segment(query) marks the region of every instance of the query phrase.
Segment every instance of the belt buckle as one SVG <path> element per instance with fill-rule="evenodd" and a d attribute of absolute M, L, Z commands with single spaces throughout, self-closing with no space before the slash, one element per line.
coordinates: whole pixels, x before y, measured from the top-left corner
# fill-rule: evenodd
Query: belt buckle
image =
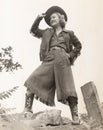
<path fill-rule="evenodd" d="M 55 46 L 56 51 L 57 50 L 60 50 L 61 48 L 57 46 Z"/>

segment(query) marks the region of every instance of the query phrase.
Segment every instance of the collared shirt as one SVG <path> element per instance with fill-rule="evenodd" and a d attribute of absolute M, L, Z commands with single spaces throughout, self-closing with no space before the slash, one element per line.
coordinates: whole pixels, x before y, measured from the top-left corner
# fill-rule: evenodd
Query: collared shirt
<path fill-rule="evenodd" d="M 56 33 L 55 32 L 51 39 L 50 45 L 50 49 L 51 48 L 55 46 L 63 48 L 66 50 L 67 48 L 65 42 L 66 44 L 65 38 L 64 40 L 63 33 L 65 31 L 63 31 L 59 33 L 57 37 Z"/>

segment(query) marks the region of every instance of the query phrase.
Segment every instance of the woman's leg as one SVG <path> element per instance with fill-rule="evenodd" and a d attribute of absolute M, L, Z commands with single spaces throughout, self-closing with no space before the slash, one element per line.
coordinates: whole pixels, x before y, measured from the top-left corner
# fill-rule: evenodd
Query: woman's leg
<path fill-rule="evenodd" d="M 24 113 L 24 117 L 31 117 L 33 112 L 32 109 L 33 102 L 34 96 L 33 92 L 32 94 L 27 88 L 27 91 L 25 95 L 25 102 Z"/>
<path fill-rule="evenodd" d="M 54 104 L 55 87 L 54 80 L 54 72 L 53 61 L 49 62 L 45 62 L 40 65 L 29 77 L 25 82 L 24 85 L 25 87 L 26 85 L 27 89 L 25 103 L 25 111 L 29 111 L 30 113 L 32 106 L 33 102 L 33 98 L 40 99 L 38 100 L 48 105 L 53 106 Z"/>
<path fill-rule="evenodd" d="M 79 125 L 80 123 L 80 122 L 78 114 L 78 105 L 77 107 L 78 103 L 78 99 L 74 97 L 70 97 L 69 96 L 68 101 L 70 107 L 72 118 L 73 119 L 72 122 L 73 125 Z"/>
<path fill-rule="evenodd" d="M 55 72 L 55 78 L 57 93 L 57 97 L 58 101 L 59 101 L 65 104 L 68 103 L 69 103 L 70 108 L 73 121 L 72 124 L 80 124 L 78 114 L 78 109 L 77 105 L 78 103 L 77 101 L 78 99 L 75 87 L 75 85 L 73 77 L 72 70 L 70 65 L 70 61 L 68 59 L 68 57 L 67 57 L 65 52 L 63 51 L 59 52 L 61 51 L 56 51 L 55 56 L 56 57 L 55 60 L 54 68 Z"/>
<path fill-rule="evenodd" d="M 27 88 L 27 91 L 25 95 L 25 106 L 24 111 L 27 112 L 25 111 L 32 112 L 32 108 L 34 96 L 33 92 L 32 94 Z"/>

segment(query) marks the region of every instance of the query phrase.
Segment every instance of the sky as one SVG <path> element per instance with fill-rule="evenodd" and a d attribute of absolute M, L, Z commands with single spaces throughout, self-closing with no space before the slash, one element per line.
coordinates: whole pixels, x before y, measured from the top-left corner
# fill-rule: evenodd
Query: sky
<path fill-rule="evenodd" d="M 0 84 L 1 82 L 0 92 L 7 90 L 15 86 L 19 86 L 19 89 L 8 99 L 1 102 L 7 107 L 15 107 L 17 112 L 23 111 L 25 100 L 25 95 L 26 89 L 23 84 L 28 77 L 41 63 L 39 60 L 39 49 L 41 41 L 33 36 L 29 33 L 31 27 L 34 21 L 38 14 L 44 13 L 48 8 L 55 5 L 59 6 L 63 8 L 67 14 L 68 18 L 68 23 L 67 21 L 66 29 L 73 30 L 76 36 L 78 37 L 82 44 L 82 48 L 81 55 L 76 61 L 74 66 L 72 66 L 73 74 L 75 82 L 77 92 L 79 100 L 79 105 L 78 103 L 80 113 L 86 111 L 84 102 L 83 97 L 81 91 L 81 86 L 92 80 L 96 86 L 100 100 L 100 102 L 103 102 L 103 89 L 102 85 L 103 79 L 103 62 L 102 58 L 103 54 L 103 35 L 102 37 L 103 31 L 103 0 L 55 0 L 57 1 L 49 0 L 0 0 L 0 48 L 10 46 L 12 46 L 14 51 L 13 53 L 15 61 L 17 61 L 22 65 L 23 69 L 16 71 L 13 73 L 8 73 L 4 72 L 0 74 Z M 52 109 L 45 105 L 35 100 L 33 106 L 33 111 L 35 112 L 46 109 Z M 62 110 L 63 115 L 70 115 L 69 107 L 57 102 L 56 98 L 56 108 Z M 40 25 L 41 28 L 46 28 L 49 26 L 43 20 Z"/>

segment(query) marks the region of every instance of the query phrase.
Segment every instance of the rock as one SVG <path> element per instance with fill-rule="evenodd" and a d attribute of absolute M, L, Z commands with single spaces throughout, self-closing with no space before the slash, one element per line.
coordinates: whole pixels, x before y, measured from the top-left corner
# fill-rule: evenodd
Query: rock
<path fill-rule="evenodd" d="M 32 119 L 27 120 L 23 120 L 24 123 L 26 123 L 26 125 L 29 125 L 33 127 L 42 127 L 50 125 L 53 126 L 60 125 L 62 123 L 61 110 L 58 110 L 54 109 L 52 110 L 48 110 L 41 112 L 37 114 L 35 115 L 37 116 L 34 115 L 35 118 L 33 120 L 33 116 Z"/>
<path fill-rule="evenodd" d="M 40 114 L 36 117 L 36 120 L 39 120 L 42 124 L 49 125 L 60 125 L 61 123 L 61 118 L 62 120 L 61 115 L 61 110 L 55 110 L 57 109 L 53 110 L 47 110 Z"/>
<path fill-rule="evenodd" d="M 72 124 L 72 122 L 69 118 L 65 117 L 62 117 L 62 125 L 71 124 Z"/>

